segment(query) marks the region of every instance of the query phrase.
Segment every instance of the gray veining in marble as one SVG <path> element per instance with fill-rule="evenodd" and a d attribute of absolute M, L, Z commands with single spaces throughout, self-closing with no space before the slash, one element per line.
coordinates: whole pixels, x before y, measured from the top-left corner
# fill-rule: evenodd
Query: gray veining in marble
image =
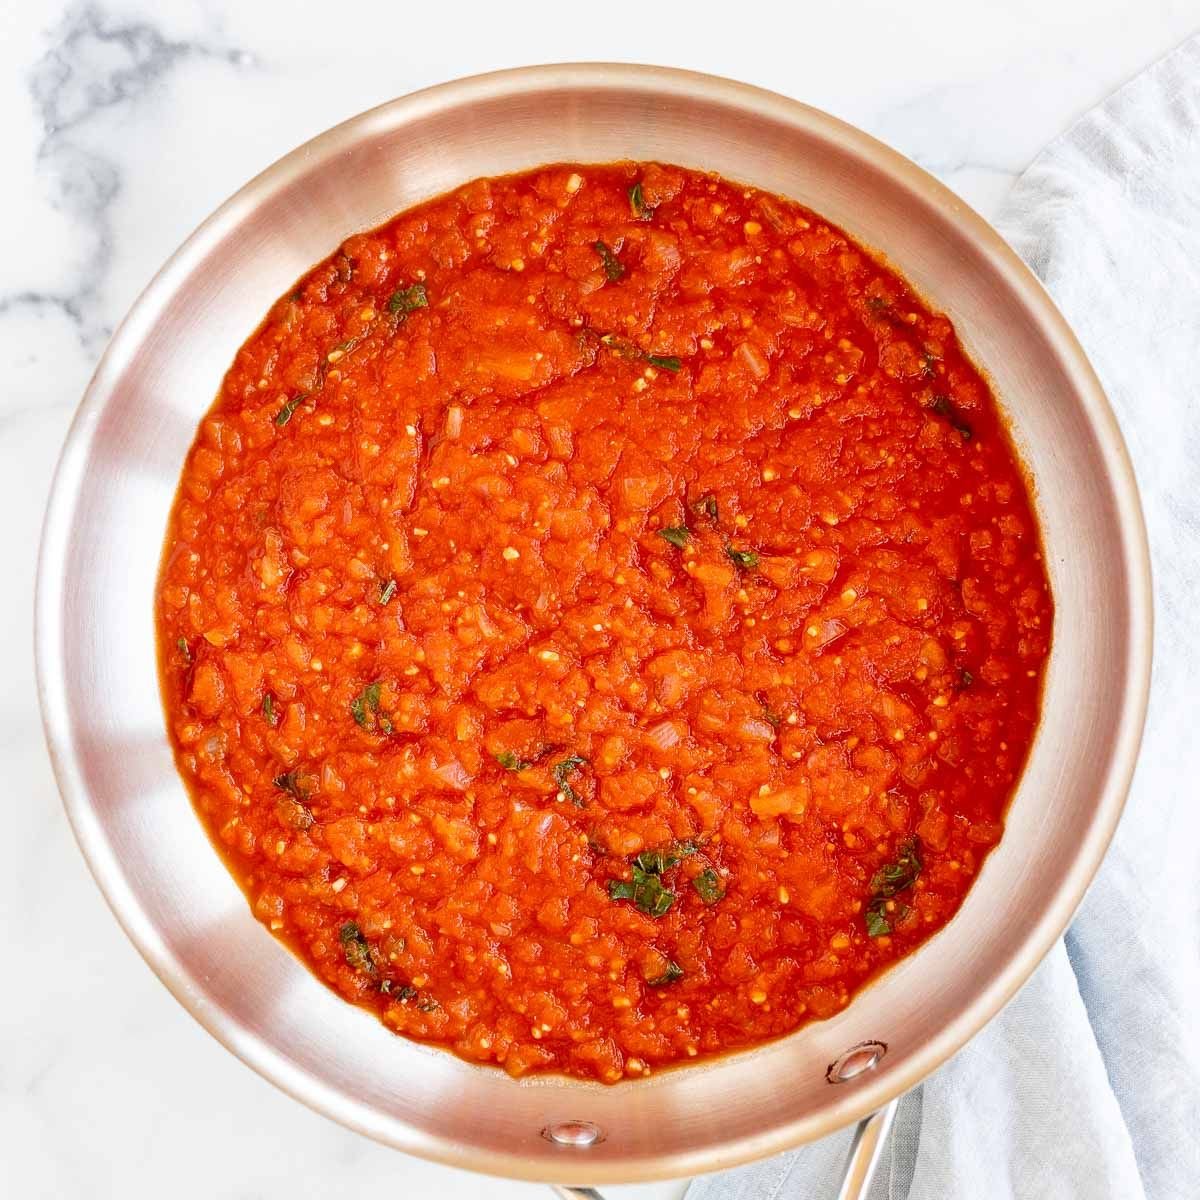
<path fill-rule="evenodd" d="M 226 64 L 234 71 L 253 66 L 254 55 L 210 40 L 168 38 L 152 22 L 115 20 L 93 4 L 70 7 L 49 39 L 49 47 L 30 72 L 28 89 L 43 131 L 36 158 L 39 174 L 48 184 L 51 206 L 89 234 L 69 287 L 45 290 L 27 289 L 0 295 L 0 317 L 15 307 L 51 306 L 62 312 L 77 329 L 84 349 L 90 353 L 102 348 L 113 329 L 103 310 L 102 291 L 115 251 L 109 212 L 123 185 L 122 165 L 97 139 L 87 137 L 87 129 L 104 111 L 160 100 L 164 78 L 187 59 L 204 58 Z"/>

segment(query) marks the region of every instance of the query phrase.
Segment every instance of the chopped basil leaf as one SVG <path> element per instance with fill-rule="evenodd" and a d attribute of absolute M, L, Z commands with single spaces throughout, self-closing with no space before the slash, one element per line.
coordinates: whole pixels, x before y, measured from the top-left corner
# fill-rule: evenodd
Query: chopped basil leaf
<path fill-rule="evenodd" d="M 397 589 L 397 581 L 392 577 L 385 582 L 381 582 L 379 586 L 379 602 L 382 606 L 386 606 L 393 597 Z"/>
<path fill-rule="evenodd" d="M 399 1003 L 405 1003 L 418 995 L 418 989 L 410 984 L 401 984 L 396 981 L 385 979 L 380 982 L 379 987 L 380 992 L 391 997 Z"/>
<path fill-rule="evenodd" d="M 728 545 L 724 548 L 726 554 L 740 570 L 753 570 L 759 566 L 759 556 L 755 551 L 740 550 Z"/>
<path fill-rule="evenodd" d="M 716 498 L 711 494 L 707 494 L 692 505 L 694 513 L 706 515 L 714 523 L 719 520 L 719 510 Z"/>
<path fill-rule="evenodd" d="M 379 709 L 381 686 L 379 682 L 373 682 L 364 687 L 361 693 L 351 701 L 350 706 L 351 713 L 356 723 L 365 728 L 369 727 L 371 714 L 377 714 Z"/>
<path fill-rule="evenodd" d="M 669 851 L 657 850 L 642 852 L 635 857 L 635 863 L 641 870 L 649 874 L 660 874 L 670 866 L 674 866 L 678 862 L 668 862 Z"/>
<path fill-rule="evenodd" d="M 190 665 L 192 661 L 192 656 L 189 645 L 185 637 L 180 636 L 177 640 L 176 644 L 177 648 L 183 659 L 185 664 Z"/>
<path fill-rule="evenodd" d="M 629 360 L 643 360 L 645 356 L 642 350 L 627 339 L 612 333 L 607 333 L 600 336 L 600 343 L 620 357 Z"/>
<path fill-rule="evenodd" d="M 386 306 L 389 313 L 400 315 L 401 320 L 414 310 L 428 306 L 428 298 L 424 283 L 415 283 L 408 287 L 399 289 L 393 293 L 387 302 Z"/>
<path fill-rule="evenodd" d="M 339 343 L 334 346 L 327 357 L 327 361 L 332 360 L 332 355 L 337 354 L 344 356 L 354 350 L 363 340 L 366 335 L 365 332 Z"/>
<path fill-rule="evenodd" d="M 586 760 L 576 755 L 572 755 L 553 766 L 553 774 L 559 789 L 567 800 L 579 807 L 584 807 L 584 801 L 569 783 L 569 775 L 576 769 L 584 765 Z"/>
<path fill-rule="evenodd" d="M 286 425 L 290 420 L 296 410 L 307 397 L 308 393 L 299 393 L 286 401 L 274 418 L 274 424 L 279 427 Z"/>
<path fill-rule="evenodd" d="M 631 361 L 645 362 L 660 369 L 675 373 L 681 369 L 682 360 L 676 356 L 655 355 L 643 350 L 627 338 L 610 332 L 600 335 L 600 343 L 622 358 Z M 624 266 L 613 256 L 611 260 L 617 272 L 614 276 L 606 262 L 605 270 L 610 280 L 615 281 L 624 273 Z M 596 243 L 597 249 L 604 244 Z"/>
<path fill-rule="evenodd" d="M 675 961 L 669 960 L 665 971 L 658 976 L 646 980 L 647 985 L 651 987 L 659 987 L 667 985 L 684 977 L 684 971 Z"/>
<path fill-rule="evenodd" d="M 692 840 L 676 842 L 671 848 L 642 852 L 634 858 L 635 865 L 648 873 L 659 874 L 679 864 L 683 859 L 697 853 L 697 846 Z"/>
<path fill-rule="evenodd" d="M 900 845 L 896 862 L 883 865 L 872 878 L 871 883 L 873 898 L 890 898 L 900 891 L 912 886 L 920 874 L 922 866 L 919 850 L 919 844 L 916 838 L 910 838 Z"/>
<path fill-rule="evenodd" d="M 776 730 L 780 728 L 782 722 L 780 716 L 764 704 L 762 707 L 763 718 Z"/>
<path fill-rule="evenodd" d="M 286 794 L 279 798 L 277 812 L 283 822 L 292 828 L 299 830 L 308 830 L 313 824 L 315 819 L 311 810 L 306 803 L 316 784 L 315 776 L 302 773 L 301 769 L 297 768 L 290 772 L 276 776 L 273 781 L 274 786 Z"/>
<path fill-rule="evenodd" d="M 657 876 L 647 876 L 642 881 L 638 891 L 634 898 L 634 903 L 640 910 L 657 919 L 665 915 L 674 903 L 675 897 L 673 893 L 663 887 Z"/>
<path fill-rule="evenodd" d="M 273 785 L 300 801 L 308 799 L 310 792 L 308 781 L 313 777 L 304 775 L 298 767 L 290 772 L 278 775 L 273 780 Z"/>
<path fill-rule="evenodd" d="M 273 694 L 269 691 L 264 694 L 262 705 L 262 710 L 263 716 L 269 726 L 273 728 L 279 725 L 280 715 L 276 709 Z"/>
<path fill-rule="evenodd" d="M 630 881 L 609 880 L 610 899 L 630 899 L 639 910 L 658 919 L 670 909 L 676 898 L 675 894 L 663 886 L 660 877 L 662 873 L 676 866 L 684 858 L 696 853 L 698 848 L 694 841 L 684 840 L 676 843 L 670 848 L 642 852 L 633 859 L 631 866 L 632 877 Z"/>
<path fill-rule="evenodd" d="M 662 918 L 671 907 L 675 899 L 674 894 L 664 887 L 656 874 L 648 873 L 636 864 L 632 867 L 632 879 L 628 881 L 609 880 L 609 897 L 615 900 L 630 899 L 640 911 L 655 918 Z"/>
<path fill-rule="evenodd" d="M 919 840 L 914 837 L 906 840 L 899 848 L 896 861 L 882 866 L 871 879 L 871 898 L 864 915 L 868 935 L 872 937 L 884 936 L 892 931 L 892 925 L 887 915 L 887 902 L 898 893 L 912 886 L 916 881 L 922 869 Z M 908 910 L 902 907 L 901 915 Z"/>
<path fill-rule="evenodd" d="M 691 883 L 705 905 L 714 905 L 724 897 L 725 893 L 719 876 L 716 871 L 710 868 L 706 868 L 692 879 Z"/>
<path fill-rule="evenodd" d="M 880 937 L 891 933 L 892 927 L 885 914 L 884 901 L 880 900 L 871 904 L 866 910 L 865 915 L 866 929 L 869 937 Z"/>
<path fill-rule="evenodd" d="M 960 668 L 958 678 L 958 686 L 959 690 L 965 690 L 971 687 L 974 682 L 974 674 L 965 668 Z"/>
<path fill-rule="evenodd" d="M 426 996 L 419 1001 L 416 1006 L 419 1011 L 424 1012 L 430 1012 L 435 1011 L 441 1007 L 438 1001 L 432 997 Z"/>
<path fill-rule="evenodd" d="M 959 411 L 947 395 L 935 395 L 930 405 L 932 411 L 943 418 L 965 441 L 969 441 L 973 436 L 973 430 L 969 423 L 962 417 Z"/>
<path fill-rule="evenodd" d="M 680 549 L 684 548 L 691 534 L 690 530 L 685 526 L 668 526 L 657 531 L 660 537 Z"/>
<path fill-rule="evenodd" d="M 634 218 L 640 220 L 649 219 L 654 210 L 646 204 L 643 194 L 641 180 L 628 189 L 627 193 L 631 212 Z"/>
<path fill-rule="evenodd" d="M 362 692 L 350 702 L 350 711 L 356 723 L 361 727 L 370 731 L 379 731 L 385 734 L 392 734 L 393 726 L 388 715 L 380 709 L 381 692 L 382 682 L 374 681 L 363 688 Z"/>
<path fill-rule="evenodd" d="M 627 899 L 632 900 L 636 893 L 636 884 L 634 880 L 629 881 L 609 880 L 609 892 L 610 898 L 616 900 Z"/>
<path fill-rule="evenodd" d="M 621 279 L 625 272 L 625 268 L 612 250 L 605 242 L 599 240 L 594 243 L 593 248 L 600 257 L 604 272 L 609 282 L 615 282 Z"/>
<path fill-rule="evenodd" d="M 672 373 L 677 373 L 681 368 L 682 363 L 680 358 L 676 356 L 664 356 L 649 354 L 645 356 L 647 362 L 656 367 Z"/>
<path fill-rule="evenodd" d="M 507 770 L 517 772 L 527 769 L 531 764 L 520 759 L 518 755 L 512 751 L 503 751 L 495 756 L 496 760 L 501 766 Z"/>
<path fill-rule="evenodd" d="M 368 974 L 374 974 L 376 969 L 370 946 L 356 923 L 350 920 L 340 927 L 339 939 L 343 948 L 347 963 L 353 968 Z"/>

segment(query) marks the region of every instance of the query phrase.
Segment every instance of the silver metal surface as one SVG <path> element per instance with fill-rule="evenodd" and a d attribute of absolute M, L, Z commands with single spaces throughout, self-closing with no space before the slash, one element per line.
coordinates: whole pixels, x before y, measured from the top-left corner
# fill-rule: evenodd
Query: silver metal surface
<path fill-rule="evenodd" d="M 864 1200 L 871 1186 L 898 1109 L 900 1098 L 896 1098 L 858 1123 L 852 1136 L 836 1200 Z M 844 1082 L 865 1070 L 871 1069 L 886 1050 L 867 1049 L 866 1047 L 880 1047 L 880 1043 L 865 1043 L 841 1057 L 846 1063 L 855 1062 L 853 1071 L 830 1081 Z M 551 1191 L 562 1200 L 605 1200 L 596 1188 L 551 1184 Z M 836 1064 L 832 1064 L 827 1074 L 834 1076 Z"/>
<path fill-rule="evenodd" d="M 549 1141 L 557 1145 L 583 1149 L 588 1148 L 603 1140 L 603 1134 L 599 1127 L 590 1122 L 573 1120 L 562 1120 L 547 1126 L 543 1131 L 543 1136 Z"/>
<path fill-rule="evenodd" d="M 876 1040 L 868 1040 L 857 1044 L 840 1054 L 826 1069 L 826 1080 L 832 1084 L 840 1084 L 848 1082 L 877 1067 L 887 1052 L 887 1044 Z"/>
<path fill-rule="evenodd" d="M 898 1097 L 860 1122 L 853 1134 L 847 1156 L 842 1183 L 837 1194 L 837 1200 L 863 1200 L 868 1193 L 895 1118 L 899 1102 Z"/>
<path fill-rule="evenodd" d="M 113 338 L 77 415 L 62 456 L 46 521 L 39 574 L 36 636 L 41 703 L 54 766 L 78 840 L 116 917 L 173 994 L 225 1045 L 296 1098 L 364 1133 L 414 1154 L 502 1175 L 587 1184 L 678 1176 L 723 1168 L 825 1135 L 879 1109 L 955 1052 L 1020 986 L 1069 921 L 1113 834 L 1136 756 L 1146 701 L 1151 642 L 1148 558 L 1135 484 L 1116 424 L 1078 343 L 1035 279 L 984 221 L 919 168 L 854 128 L 780 96 L 710 77 L 646 67 L 594 65 L 533 68 L 468 79 L 397 100 L 327 132 L 270 167 L 213 215 L 161 270 Z M 152 597 L 167 513 L 187 446 L 235 351 L 277 296 L 349 234 L 468 179 L 559 160 L 606 161 L 623 158 L 668 160 L 750 182 L 809 204 L 886 257 L 955 323 L 968 348 L 991 375 L 1035 482 L 1058 614 L 1045 694 L 1045 716 L 1001 841 L 954 921 L 837 1015 L 766 1047 L 611 1088 L 554 1078 L 520 1082 L 402 1039 L 325 988 L 256 922 L 196 820 L 167 750 L 155 668 Z M 825 1068 L 847 1045 L 882 1037 L 890 1050 L 877 1067 L 834 1089 Z M 541 1130 L 563 1120 L 593 1121 L 605 1137 L 585 1150 L 551 1144 Z"/>

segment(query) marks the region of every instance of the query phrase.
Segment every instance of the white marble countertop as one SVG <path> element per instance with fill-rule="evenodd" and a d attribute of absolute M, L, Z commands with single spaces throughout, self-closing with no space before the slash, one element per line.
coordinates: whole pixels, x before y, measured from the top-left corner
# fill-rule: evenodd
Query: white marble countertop
<path fill-rule="evenodd" d="M 454 4 L 343 3 L 328 5 L 220 0 L 101 0 L 93 5 L 49 0 L 0 10 L 0 142 L 7 167 L 0 238 L 0 354 L 10 373 L 0 399 L 0 558 L 14 574 L 0 594 L 0 770 L 9 815 L 6 868 L 0 876 L 6 986 L 0 989 L 0 1197 L 171 1197 L 175 1200 L 275 1200 L 358 1195 L 518 1198 L 549 1196 L 546 1188 L 473 1176 L 403 1156 L 342 1129 L 282 1095 L 217 1046 L 153 978 L 106 909 L 68 830 L 51 774 L 37 715 L 31 638 L 34 565 L 41 517 L 59 445 L 94 364 L 115 324 L 159 264 L 207 213 L 263 166 L 320 130 L 364 108 L 430 83 L 501 66 L 586 59 L 655 61 L 739 77 L 821 106 L 893 143 L 989 215 L 1031 157 L 1081 113 L 1193 31 L 1199 14 L 1184 0 L 1143 0 L 1135 20 L 1127 0 L 1012 0 L 1002 5 L 956 0 L 844 0 L 837 4 L 735 7 L 735 26 L 712 27 L 697 4 L 681 22 L 676 5 L 614 0 L 601 7 L 513 1 L 478 11 Z M 610 1189 L 611 1196 L 657 1200 L 680 1195 L 681 1184 Z"/>

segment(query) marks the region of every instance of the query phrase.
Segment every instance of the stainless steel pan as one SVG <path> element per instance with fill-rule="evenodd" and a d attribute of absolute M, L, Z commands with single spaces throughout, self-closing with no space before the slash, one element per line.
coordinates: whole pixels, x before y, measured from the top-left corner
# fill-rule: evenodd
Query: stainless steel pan
<path fill-rule="evenodd" d="M 218 210 L 170 260 L 129 313 L 97 369 L 63 452 L 45 527 L 36 611 L 40 696 L 55 769 L 77 837 L 116 916 L 171 992 L 227 1047 L 298 1099 L 355 1129 L 408 1152 L 499 1175 L 573 1183 L 642 1180 L 712 1171 L 813 1140 L 881 1109 L 959 1049 L 1016 991 L 1067 924 L 1114 831 L 1135 759 L 1147 695 L 1151 632 L 1147 550 L 1133 475 L 1105 397 L 1076 340 L 1035 279 L 984 221 L 912 163 L 844 123 L 782 97 L 712 77 L 646 67 L 593 65 L 531 68 L 458 81 L 389 103 L 327 132 L 273 165 Z M 951 924 L 834 1018 L 755 1051 L 609 1088 L 558 1079 L 521 1082 L 400 1039 L 325 988 L 256 922 L 194 816 L 167 749 L 155 670 L 152 595 L 165 522 L 184 454 L 233 354 L 274 298 L 347 235 L 466 180 L 557 160 L 606 161 L 625 158 L 668 160 L 747 181 L 808 204 L 884 255 L 955 323 L 969 350 L 991 375 L 1035 482 L 1058 612 L 1041 728 L 1000 844 Z M 831 1066 L 862 1042 L 876 1047 L 851 1057 L 845 1082 Z M 883 1119 L 863 1131 L 868 1150 Z"/>

